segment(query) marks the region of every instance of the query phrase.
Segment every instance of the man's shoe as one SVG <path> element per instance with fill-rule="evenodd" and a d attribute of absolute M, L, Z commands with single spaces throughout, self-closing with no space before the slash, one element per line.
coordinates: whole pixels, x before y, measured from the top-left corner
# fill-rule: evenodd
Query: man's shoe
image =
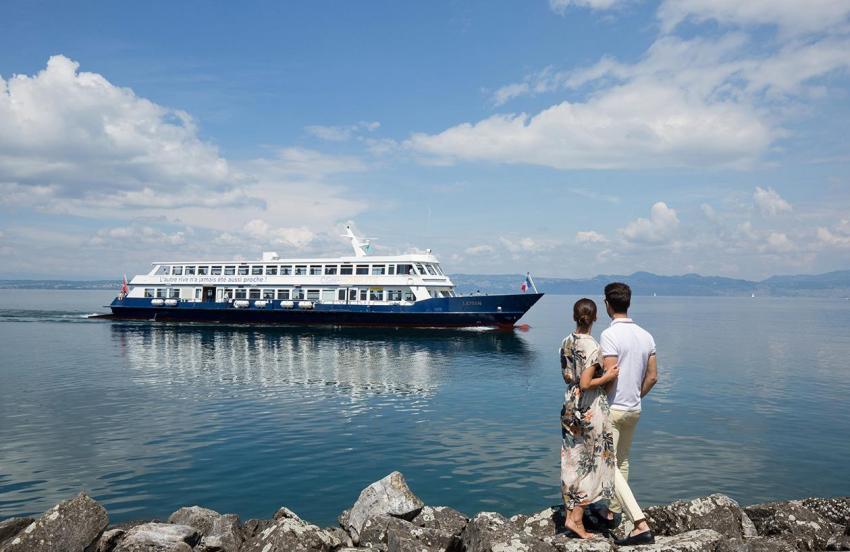
<path fill-rule="evenodd" d="M 633 536 L 628 535 L 622 539 L 615 540 L 615 544 L 618 546 L 632 546 L 654 544 L 655 542 L 654 536 L 651 531 L 646 531 Z"/>

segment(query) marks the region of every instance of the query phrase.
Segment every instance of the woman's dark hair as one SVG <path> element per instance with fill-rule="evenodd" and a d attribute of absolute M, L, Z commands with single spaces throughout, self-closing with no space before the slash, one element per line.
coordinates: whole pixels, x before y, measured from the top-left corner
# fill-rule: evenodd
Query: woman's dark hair
<path fill-rule="evenodd" d="M 573 317 L 578 327 L 584 329 L 589 328 L 596 318 L 597 312 L 597 306 L 593 300 L 587 298 L 583 298 L 574 303 L 573 313 Z"/>
<path fill-rule="evenodd" d="M 606 285 L 604 292 L 606 300 L 615 313 L 626 314 L 630 306 L 631 296 L 631 288 L 625 283 L 614 282 Z"/>

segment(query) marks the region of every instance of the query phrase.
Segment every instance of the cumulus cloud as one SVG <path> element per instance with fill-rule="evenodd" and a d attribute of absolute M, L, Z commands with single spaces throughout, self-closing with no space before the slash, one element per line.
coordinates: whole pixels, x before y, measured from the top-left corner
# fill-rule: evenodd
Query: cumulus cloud
<path fill-rule="evenodd" d="M 131 226 L 106 228 L 99 230 L 89 243 L 94 246 L 135 247 L 142 245 L 152 245 L 174 246 L 186 244 L 186 231 L 167 233 L 148 225 L 131 225 Z"/>
<path fill-rule="evenodd" d="M 575 6 L 593 9 L 596 10 L 603 10 L 610 9 L 620 4 L 625 3 L 625 0 L 549 0 L 550 8 L 555 12 L 563 15 L 570 6 Z"/>
<path fill-rule="evenodd" d="M 527 237 L 512 239 L 500 236 L 499 241 L 503 247 L 513 254 L 522 253 L 531 253 L 540 252 L 552 249 L 558 246 L 558 242 L 554 240 L 536 239 Z"/>
<path fill-rule="evenodd" d="M 316 234 L 305 227 L 273 227 L 265 221 L 260 219 L 254 219 L 245 224 L 243 231 L 250 237 L 262 244 L 282 245 L 299 249 L 303 249 L 308 245 L 316 238 Z"/>
<path fill-rule="evenodd" d="M 313 125 L 304 128 L 310 134 L 320 139 L 335 142 L 342 142 L 347 141 L 362 131 L 372 132 L 376 130 L 380 127 L 380 122 L 376 121 L 362 121 L 352 125 L 339 125 L 335 126 Z"/>
<path fill-rule="evenodd" d="M 765 189 L 760 187 L 756 187 L 753 196 L 754 203 L 759 209 L 763 216 L 774 216 L 780 213 L 793 210 L 791 204 L 784 199 L 772 188 Z"/>
<path fill-rule="evenodd" d="M 481 245 L 476 245 L 468 247 L 464 250 L 465 254 L 473 256 L 480 255 L 489 255 L 494 253 L 495 249 L 489 245 L 483 244 Z"/>
<path fill-rule="evenodd" d="M 736 0 L 665 0 L 658 9 L 658 16 L 664 30 L 668 32 L 684 21 L 689 20 L 697 22 L 714 21 L 726 25 L 773 25 L 779 27 L 783 32 L 795 34 L 822 31 L 843 25 L 850 14 L 850 4 L 844 0 L 808 0 L 804 2 L 797 0 L 748 0 L 744 2 Z"/>
<path fill-rule="evenodd" d="M 846 219 L 842 219 L 839 224 L 835 225 L 833 228 L 819 227 L 816 232 L 817 239 L 823 244 L 831 247 L 840 248 L 850 248 L 850 220 Z"/>
<path fill-rule="evenodd" d="M 651 207 L 649 219 L 639 218 L 630 223 L 620 231 L 623 237 L 630 242 L 654 244 L 670 241 L 679 225 L 679 219 L 675 209 L 669 207 L 663 202 L 657 202 Z"/>
<path fill-rule="evenodd" d="M 580 244 L 598 244 L 607 243 L 608 239 L 600 233 L 595 231 L 580 231 L 576 233 L 576 242 Z"/>

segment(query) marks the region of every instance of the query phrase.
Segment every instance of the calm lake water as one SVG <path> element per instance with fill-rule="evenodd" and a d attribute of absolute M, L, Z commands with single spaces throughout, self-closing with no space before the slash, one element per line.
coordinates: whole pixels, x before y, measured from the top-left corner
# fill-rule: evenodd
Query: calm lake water
<path fill-rule="evenodd" d="M 397 468 L 425 503 L 450 505 L 468 513 L 492 509 L 506 514 L 535 511 L 558 502 L 559 414 L 563 392 L 556 349 L 568 331 L 573 297 L 545 296 L 523 320 L 532 327 L 526 332 L 256 328 L 93 321 L 83 318 L 111 300 L 112 291 L 0 291 L 0 518 L 44 510 L 83 489 L 106 505 L 113 521 L 166 516 L 182 505 L 197 504 L 244 517 L 268 517 L 283 504 L 318 524 L 331 525 L 338 513 L 352 504 L 362 487 Z M 632 316 L 654 334 L 658 346 L 660 382 L 646 401 L 634 444 L 631 476 L 636 497 L 645 505 L 722 491 L 745 503 L 804 496 L 850 494 L 846 463 L 850 433 L 850 301 L 817 299 L 637 297 Z M 593 332 L 597 337 L 608 321 L 600 320 Z"/>

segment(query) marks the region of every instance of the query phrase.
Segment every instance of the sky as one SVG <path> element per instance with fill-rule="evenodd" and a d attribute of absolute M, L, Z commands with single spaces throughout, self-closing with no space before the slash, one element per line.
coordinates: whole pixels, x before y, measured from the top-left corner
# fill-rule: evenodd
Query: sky
<path fill-rule="evenodd" d="M 0 10 L 0 278 L 109 279 L 148 271 L 152 261 L 255 259 L 271 249 L 284 257 L 333 256 L 351 252 L 341 235 L 348 224 L 373 241 L 373 252 L 391 254 L 432 249 L 449 273 L 510 273 L 573 278 L 648 271 L 664 274 L 696 273 L 758 279 L 775 274 L 816 273 L 850 268 L 850 3 L 845 0 L 480 0 L 332 2 L 51 2 L 6 0 Z"/>

